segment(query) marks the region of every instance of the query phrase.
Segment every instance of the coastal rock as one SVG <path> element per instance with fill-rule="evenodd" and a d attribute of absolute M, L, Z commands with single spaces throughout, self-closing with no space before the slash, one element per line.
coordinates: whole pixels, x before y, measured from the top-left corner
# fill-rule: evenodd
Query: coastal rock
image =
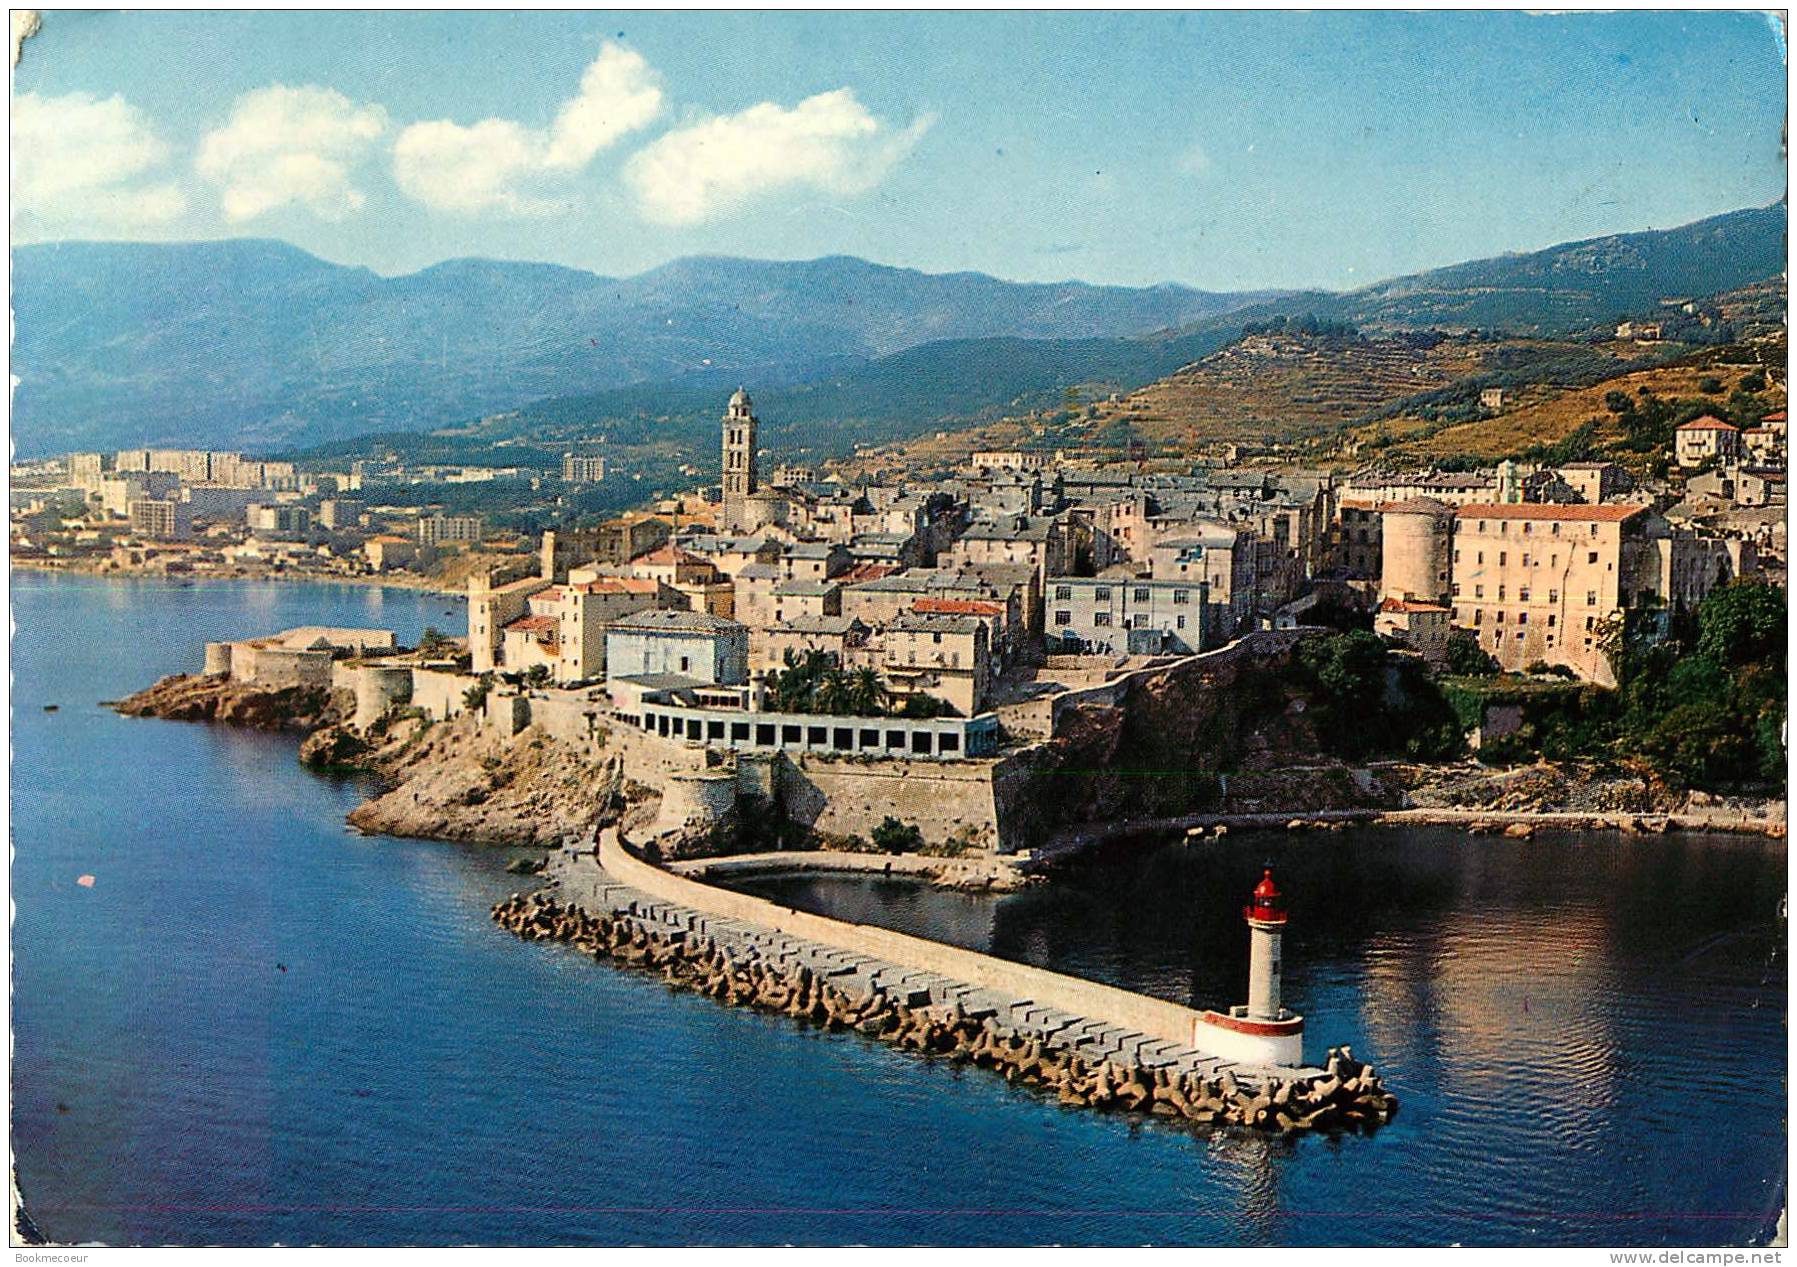
<path fill-rule="evenodd" d="M 602 741 L 586 745 L 551 742 L 533 727 L 508 737 L 481 730 L 475 718 L 464 714 L 443 723 L 409 718 L 374 736 L 364 763 L 384 778 L 388 790 L 350 811 L 349 822 L 363 831 L 404 836 L 554 848 L 568 835 L 589 836 L 603 814 L 611 813 L 621 790 L 617 764 L 607 760 Z"/>
<path fill-rule="evenodd" d="M 309 687 L 265 688 L 243 684 L 223 676 L 175 675 L 163 678 L 149 688 L 110 705 L 123 715 L 186 721 L 207 721 L 259 730 L 310 733 L 342 722 L 354 708 L 350 694 Z"/>

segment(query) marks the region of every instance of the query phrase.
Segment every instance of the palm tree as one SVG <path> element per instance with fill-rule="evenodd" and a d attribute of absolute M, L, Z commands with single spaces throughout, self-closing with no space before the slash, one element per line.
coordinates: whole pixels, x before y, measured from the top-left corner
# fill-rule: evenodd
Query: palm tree
<path fill-rule="evenodd" d="M 851 676 L 849 689 L 850 711 L 860 716 L 881 716 L 884 712 L 887 692 L 877 672 L 870 667 L 862 667 Z"/>
<path fill-rule="evenodd" d="M 814 703 L 817 712 L 835 715 L 853 712 L 854 699 L 849 676 L 838 669 L 832 668 L 825 673 L 815 694 Z"/>

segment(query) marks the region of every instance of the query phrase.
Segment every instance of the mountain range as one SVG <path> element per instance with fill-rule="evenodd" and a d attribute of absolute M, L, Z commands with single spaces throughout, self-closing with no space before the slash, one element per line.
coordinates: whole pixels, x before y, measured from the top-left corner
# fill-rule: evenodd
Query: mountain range
<path fill-rule="evenodd" d="M 618 412 L 666 413 L 742 380 L 774 391 L 797 423 L 863 417 L 875 432 L 981 414 L 1079 382 L 1137 387 L 1225 344 L 1247 321 L 1303 312 L 1385 329 L 1477 327 L 1536 334 L 1575 334 L 1675 295 L 1706 294 L 1777 276 L 1785 265 L 1786 206 L 1781 202 L 1669 230 L 1617 235 L 1439 269 L 1349 292 L 1207 292 L 1170 284 L 1146 288 L 1008 282 L 973 273 L 932 275 L 841 256 L 791 263 L 697 256 L 625 279 L 534 263 L 458 259 L 395 278 L 327 262 L 282 242 L 255 240 L 165 244 L 64 242 L 14 250 L 14 449 L 20 455 L 162 443 L 264 450 L 318 445 L 375 432 L 427 430 L 533 402 L 569 398 Z"/>

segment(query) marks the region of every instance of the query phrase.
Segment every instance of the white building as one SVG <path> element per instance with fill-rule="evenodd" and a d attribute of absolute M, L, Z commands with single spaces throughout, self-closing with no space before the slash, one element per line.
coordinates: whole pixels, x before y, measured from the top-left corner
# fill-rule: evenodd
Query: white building
<path fill-rule="evenodd" d="M 605 656 L 608 676 L 614 679 L 669 675 L 704 684 L 736 685 L 748 682 L 748 629 L 738 622 L 698 612 L 671 610 L 649 610 L 615 621 L 605 630 Z"/>

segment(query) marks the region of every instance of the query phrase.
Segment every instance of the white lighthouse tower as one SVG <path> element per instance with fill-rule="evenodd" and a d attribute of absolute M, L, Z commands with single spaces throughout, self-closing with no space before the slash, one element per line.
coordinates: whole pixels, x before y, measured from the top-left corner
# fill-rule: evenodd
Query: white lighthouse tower
<path fill-rule="evenodd" d="M 1303 1018 L 1283 1007 L 1281 995 L 1282 956 L 1281 944 L 1287 921 L 1282 898 L 1268 867 L 1242 912 L 1250 931 L 1250 959 L 1247 1004 L 1233 1006 L 1226 1013 L 1204 1011 L 1194 1026 L 1193 1045 L 1200 1051 L 1258 1066 L 1295 1067 L 1302 1065 Z"/>
<path fill-rule="evenodd" d="M 1282 898 L 1273 880 L 1270 868 L 1265 868 L 1262 879 L 1253 891 L 1250 904 L 1244 908 L 1244 916 L 1250 930 L 1250 964 L 1246 1015 L 1254 1020 L 1273 1021 L 1285 1019 L 1281 999 L 1281 941 L 1288 917 L 1281 904 Z"/>

